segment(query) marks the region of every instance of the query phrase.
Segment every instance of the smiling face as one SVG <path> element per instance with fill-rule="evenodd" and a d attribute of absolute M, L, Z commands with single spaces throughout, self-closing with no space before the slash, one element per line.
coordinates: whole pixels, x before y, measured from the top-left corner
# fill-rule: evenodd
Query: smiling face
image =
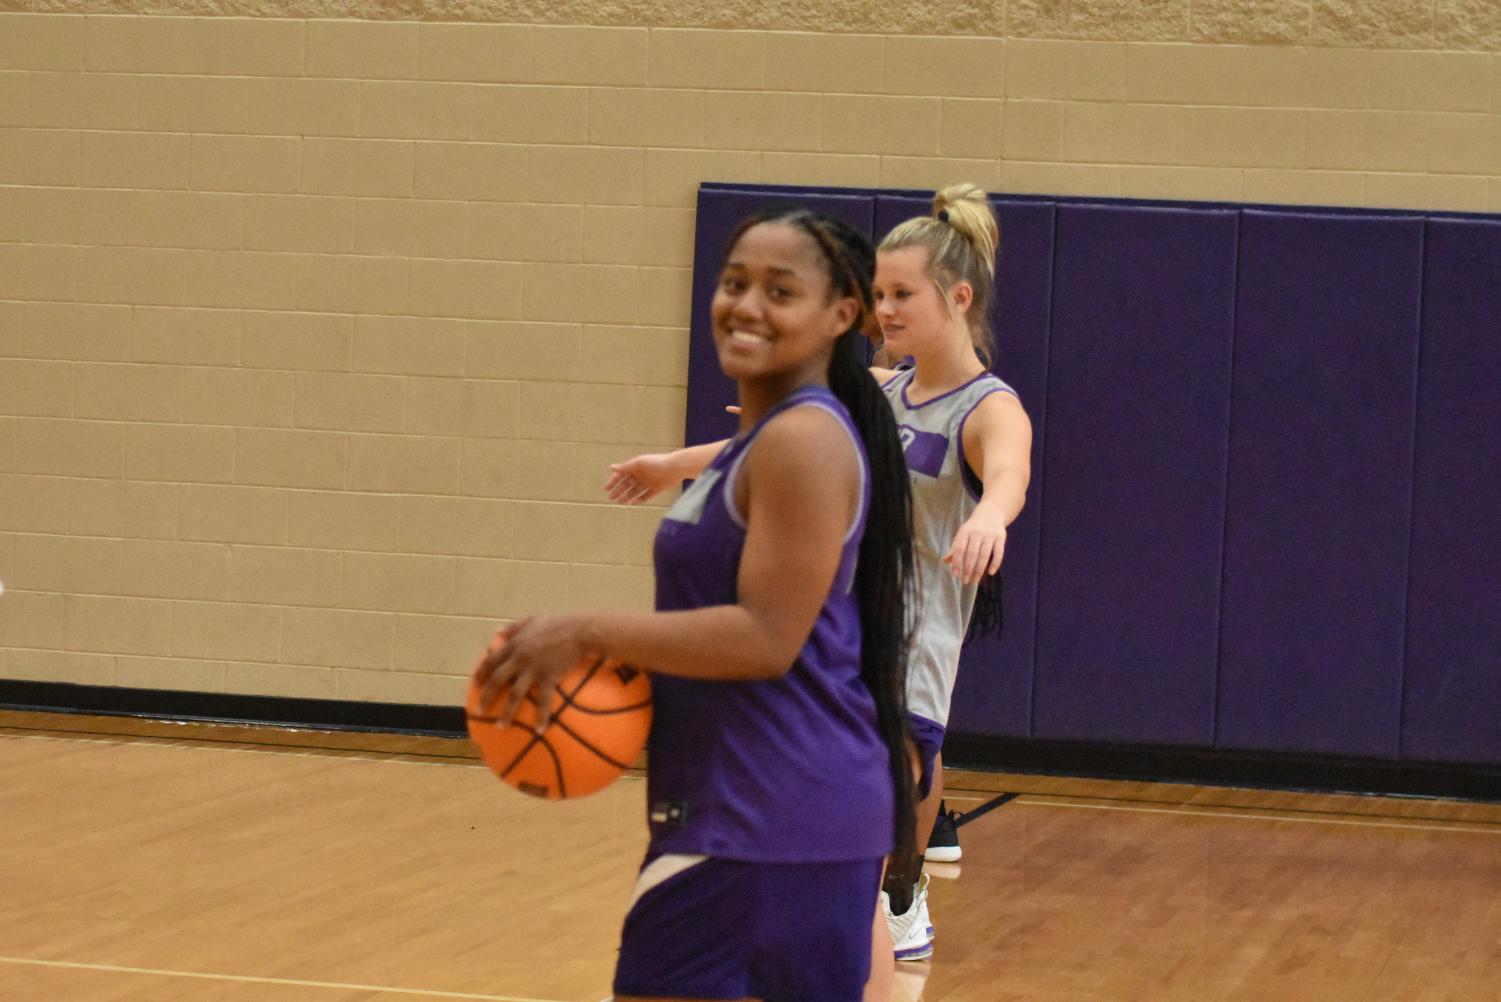
<path fill-rule="evenodd" d="M 740 382 L 785 382 L 791 388 L 824 380 L 835 342 L 855 320 L 860 310 L 855 298 L 833 294 L 827 264 L 814 238 L 795 226 L 777 221 L 754 225 L 741 235 L 727 256 L 711 306 L 712 329 L 722 370 Z"/>
<path fill-rule="evenodd" d="M 965 315 L 972 293 L 967 283 L 958 283 L 946 297 L 928 271 L 930 251 L 921 245 L 910 245 L 878 253 L 874 286 L 875 312 L 888 352 L 894 357 L 926 354 L 938 347 L 945 346 L 959 332 L 964 332 Z"/>

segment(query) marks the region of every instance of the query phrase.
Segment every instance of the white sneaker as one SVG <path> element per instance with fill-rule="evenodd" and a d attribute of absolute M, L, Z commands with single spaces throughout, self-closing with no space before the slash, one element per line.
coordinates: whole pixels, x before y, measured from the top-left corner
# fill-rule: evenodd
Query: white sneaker
<path fill-rule="evenodd" d="M 930 879 L 929 874 L 923 873 L 915 886 L 914 899 L 914 906 L 920 910 L 920 921 L 930 940 L 934 938 L 935 932 L 929 913 L 928 902 L 928 890 Z"/>
<path fill-rule="evenodd" d="M 883 890 L 880 895 L 881 904 L 894 945 L 894 953 L 896 961 L 918 961 L 928 959 L 932 954 L 934 935 L 927 903 L 928 876 L 924 874 L 916 885 L 912 903 L 908 910 L 899 916 L 891 912 L 889 896 Z"/>

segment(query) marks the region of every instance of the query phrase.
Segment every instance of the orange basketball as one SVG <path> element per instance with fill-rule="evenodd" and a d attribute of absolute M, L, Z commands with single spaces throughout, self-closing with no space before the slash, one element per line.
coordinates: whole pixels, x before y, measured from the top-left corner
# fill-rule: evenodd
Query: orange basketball
<path fill-rule="evenodd" d="M 634 763 L 645 747 L 652 717 L 650 684 L 646 673 L 611 660 L 584 659 L 568 671 L 553 694 L 551 720 L 542 735 L 534 732 L 538 708 L 534 693 L 526 694 L 514 719 L 503 730 L 495 725 L 497 714 L 505 704 L 505 689 L 488 708 L 479 707 L 479 687 L 472 679 L 466 699 L 467 729 L 487 765 L 505 782 L 527 794 L 551 800 L 583 796 L 605 788 Z"/>

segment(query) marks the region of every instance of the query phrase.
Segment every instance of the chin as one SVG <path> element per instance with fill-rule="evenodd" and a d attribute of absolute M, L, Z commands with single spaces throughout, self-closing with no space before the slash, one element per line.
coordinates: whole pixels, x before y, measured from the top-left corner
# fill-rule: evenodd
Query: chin
<path fill-rule="evenodd" d="M 718 361 L 722 372 L 730 379 L 737 380 L 754 376 L 756 372 L 756 366 L 748 360 L 720 346 L 717 353 Z"/>

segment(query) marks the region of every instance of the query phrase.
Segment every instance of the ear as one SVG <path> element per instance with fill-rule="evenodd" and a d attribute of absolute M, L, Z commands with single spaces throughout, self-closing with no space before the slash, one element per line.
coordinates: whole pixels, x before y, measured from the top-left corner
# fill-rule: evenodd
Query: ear
<path fill-rule="evenodd" d="M 962 281 L 955 284 L 951 289 L 950 298 L 955 309 L 965 314 L 974 301 L 974 291 L 970 283 Z"/>
<path fill-rule="evenodd" d="M 836 301 L 833 316 L 838 323 L 836 335 L 841 335 L 849 330 L 853 326 L 861 311 L 859 302 L 853 297 L 844 297 Z"/>

